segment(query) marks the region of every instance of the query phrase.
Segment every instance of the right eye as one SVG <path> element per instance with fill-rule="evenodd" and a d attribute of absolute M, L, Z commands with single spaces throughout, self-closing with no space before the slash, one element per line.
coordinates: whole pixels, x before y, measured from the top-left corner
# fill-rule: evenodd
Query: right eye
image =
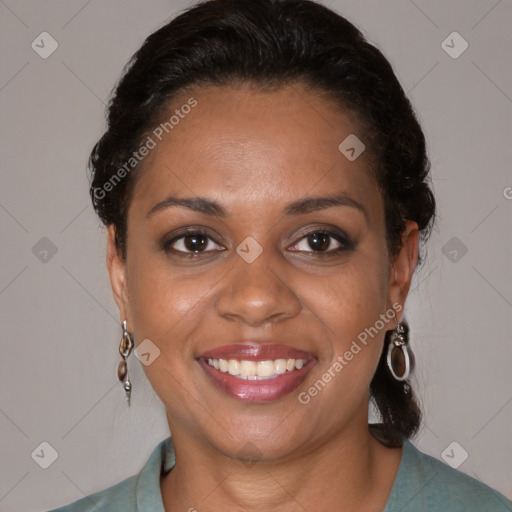
<path fill-rule="evenodd" d="M 196 256 L 204 253 L 211 252 L 216 248 L 210 249 L 209 248 L 212 244 L 217 247 L 221 247 L 220 251 L 225 250 L 212 238 L 210 234 L 205 231 L 198 229 L 189 229 L 182 233 L 175 236 L 171 239 L 163 243 L 163 250 L 168 253 L 180 253 L 189 256 Z"/>

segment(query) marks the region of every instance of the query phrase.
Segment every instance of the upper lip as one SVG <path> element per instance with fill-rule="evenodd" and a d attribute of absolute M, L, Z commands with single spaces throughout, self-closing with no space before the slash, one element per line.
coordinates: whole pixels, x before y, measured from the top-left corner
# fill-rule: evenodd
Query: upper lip
<path fill-rule="evenodd" d="M 202 353 L 199 357 L 210 359 L 228 359 L 257 361 L 283 359 L 304 359 L 307 361 L 315 358 L 314 354 L 298 349 L 294 348 L 288 345 L 265 342 L 254 340 L 245 340 L 239 343 L 223 346 L 212 349 Z"/>

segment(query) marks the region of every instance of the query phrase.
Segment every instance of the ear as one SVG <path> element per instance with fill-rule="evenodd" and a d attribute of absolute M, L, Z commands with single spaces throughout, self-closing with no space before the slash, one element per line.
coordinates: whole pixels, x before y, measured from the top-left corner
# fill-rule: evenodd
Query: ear
<path fill-rule="evenodd" d="M 388 299 L 390 306 L 394 304 L 399 304 L 401 308 L 396 307 L 396 312 L 402 311 L 408 294 L 416 265 L 418 260 L 419 245 L 419 232 L 417 223 L 412 221 L 406 221 L 406 226 L 402 234 L 401 241 L 401 247 L 398 253 L 394 258 L 391 264 L 388 291 Z M 397 320 L 401 322 L 401 315 L 397 314 Z"/>
<path fill-rule="evenodd" d="M 129 305 L 126 275 L 126 264 L 122 259 L 120 253 L 115 243 L 115 227 L 112 223 L 108 228 L 107 241 L 106 263 L 110 279 L 112 291 L 116 302 L 118 306 L 120 315 L 120 321 L 127 320 L 127 324 L 131 325 L 131 319 L 128 318 L 129 312 Z"/>

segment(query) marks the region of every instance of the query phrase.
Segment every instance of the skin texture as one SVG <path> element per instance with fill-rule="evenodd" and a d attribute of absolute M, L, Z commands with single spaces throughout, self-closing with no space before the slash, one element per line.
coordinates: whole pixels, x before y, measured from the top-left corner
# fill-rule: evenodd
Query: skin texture
<path fill-rule="evenodd" d="M 418 256 L 418 231 L 416 223 L 408 221 L 402 239 L 402 248 L 392 262 L 387 251 L 383 200 L 369 169 L 369 151 L 351 163 L 337 147 L 352 132 L 364 141 L 364 134 L 353 117 L 335 103 L 301 85 L 293 84 L 268 93 L 253 86 L 192 88 L 174 99 L 170 113 L 193 97 L 199 103 L 146 158 L 128 210 L 127 260 L 123 261 L 114 246 L 114 227 L 109 227 L 107 261 L 114 296 L 136 344 L 147 338 L 160 348 L 160 356 L 143 370 L 165 406 L 176 449 L 177 466 L 161 483 L 165 510 L 315 510 L 374 511 L 383 510 L 399 465 L 402 449 L 384 447 L 368 433 L 368 389 L 382 350 L 385 330 L 394 329 L 393 319 L 306 405 L 299 404 L 298 393 L 311 387 L 350 347 L 353 340 L 396 303 L 404 305 Z M 228 396 L 212 384 L 195 358 L 207 350 L 246 339 L 259 339 L 311 352 L 318 360 L 298 390 L 271 402 L 248 403 Z M 363 206 L 365 213 L 351 206 L 337 206 L 298 215 L 283 215 L 284 206 L 298 199 L 333 195 L 342 192 Z M 223 219 L 174 205 L 147 216 L 148 211 L 171 194 L 181 197 L 206 197 L 221 204 L 229 214 Z M 183 228 L 202 226 L 213 239 L 204 239 L 204 253 L 192 258 L 183 238 L 173 243 L 174 252 L 164 252 L 161 242 L 178 236 Z M 306 236 L 320 229 L 346 233 L 354 246 L 338 253 L 332 252 L 341 244 L 328 237 L 323 253 Z M 253 237 L 264 251 L 253 263 L 246 263 L 235 250 L 246 237 Z M 253 464 L 243 462 L 249 451 L 259 460 Z"/>

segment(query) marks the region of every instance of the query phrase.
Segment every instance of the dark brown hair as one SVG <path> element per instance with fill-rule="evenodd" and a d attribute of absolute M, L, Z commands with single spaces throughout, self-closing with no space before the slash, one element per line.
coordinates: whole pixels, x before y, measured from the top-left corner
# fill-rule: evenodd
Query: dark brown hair
<path fill-rule="evenodd" d="M 227 85 L 237 83 L 254 84 L 262 88 L 275 87 L 300 82 L 337 101 L 341 107 L 355 114 L 364 129 L 365 140 L 374 159 L 372 168 L 384 199 L 388 246 L 390 257 L 399 251 L 406 219 L 417 222 L 423 243 L 428 237 L 435 218 L 435 200 L 430 187 L 429 168 L 424 135 L 411 106 L 389 63 L 380 51 L 368 42 L 353 24 L 322 5 L 306 0 L 209 0 L 195 5 L 149 36 L 127 65 L 112 95 L 108 108 L 108 128 L 92 151 L 89 162 L 91 177 L 90 192 L 94 207 L 104 225 L 115 225 L 116 243 L 122 257 L 126 258 L 127 211 L 138 168 L 123 173 L 123 179 L 112 181 L 169 107 L 170 102 L 176 94 L 193 85 Z M 370 393 L 382 416 L 383 425 L 379 435 L 375 427 L 372 431 L 390 445 L 399 444 L 401 436 L 411 437 L 418 430 L 421 414 L 409 383 L 395 381 L 387 370 L 384 350 L 370 388 Z"/>

